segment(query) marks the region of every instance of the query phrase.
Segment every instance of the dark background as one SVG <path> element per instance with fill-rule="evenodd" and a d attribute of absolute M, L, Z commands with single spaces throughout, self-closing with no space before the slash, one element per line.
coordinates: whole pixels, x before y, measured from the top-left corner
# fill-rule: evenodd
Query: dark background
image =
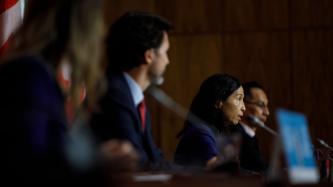
<path fill-rule="evenodd" d="M 316 138 L 320 137 L 333 145 L 333 121 L 330 116 L 333 109 L 332 67 L 333 55 L 333 0 L 328 0 L 105 0 L 105 17 L 108 25 L 127 10 L 143 10 L 153 12 L 169 19 L 174 25 L 174 29 L 170 36 L 171 46 L 169 54 L 171 62 L 165 75 L 166 81 L 161 88 L 181 104 L 188 108 L 192 99 L 203 79 L 214 73 L 221 72 L 231 74 L 244 81 L 257 81 L 263 85 L 270 100 L 271 117 L 266 124 L 276 129 L 274 112 L 277 108 L 282 107 L 301 112 L 307 115 L 309 122 L 309 128 L 314 144 Z M 177 143 L 176 135 L 183 125 L 183 120 L 173 113 L 152 99 L 148 97 L 148 102 L 153 118 L 153 128 L 156 141 L 168 159 L 172 159 Z M 272 146 L 272 138 L 266 133 L 261 130 L 258 134 L 266 158 L 268 157 Z"/>

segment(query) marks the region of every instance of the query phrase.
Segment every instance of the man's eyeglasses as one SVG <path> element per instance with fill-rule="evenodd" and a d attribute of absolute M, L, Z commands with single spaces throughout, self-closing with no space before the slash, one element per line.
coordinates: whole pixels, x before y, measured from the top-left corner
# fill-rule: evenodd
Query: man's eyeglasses
<path fill-rule="evenodd" d="M 268 104 L 267 106 L 264 102 L 260 101 L 256 101 L 258 102 L 254 101 L 246 100 L 244 102 L 246 103 L 255 105 L 261 108 L 262 109 L 268 108 Z"/>

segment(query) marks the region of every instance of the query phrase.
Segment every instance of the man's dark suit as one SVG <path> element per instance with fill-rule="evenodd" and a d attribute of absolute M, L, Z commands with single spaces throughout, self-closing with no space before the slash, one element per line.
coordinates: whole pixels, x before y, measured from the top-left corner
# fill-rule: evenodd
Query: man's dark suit
<path fill-rule="evenodd" d="M 242 139 L 242 143 L 240 149 L 240 153 L 239 158 L 240 162 L 240 166 L 244 169 L 252 171 L 260 172 L 265 170 L 266 166 L 263 161 L 261 153 L 259 147 L 257 138 L 255 136 L 253 137 L 249 136 L 245 131 L 242 125 L 238 124 L 236 126 L 230 127 L 232 128 L 232 132 L 237 132 L 241 134 Z"/>
<path fill-rule="evenodd" d="M 120 139 L 130 141 L 133 145 L 140 156 L 140 165 L 149 164 L 155 164 L 160 162 L 164 159 L 161 153 L 154 143 L 152 135 L 150 115 L 147 109 L 146 114 L 146 124 L 144 132 L 141 129 L 141 123 L 138 111 L 134 103 L 129 86 L 123 74 L 108 74 L 108 87 L 106 95 L 100 100 L 100 111 L 95 112 L 92 119 L 92 130 L 98 140 L 101 142 L 111 139 Z"/>

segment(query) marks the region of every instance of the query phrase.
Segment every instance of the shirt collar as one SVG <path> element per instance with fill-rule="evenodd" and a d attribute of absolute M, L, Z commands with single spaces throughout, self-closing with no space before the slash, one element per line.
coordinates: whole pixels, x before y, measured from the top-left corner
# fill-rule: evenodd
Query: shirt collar
<path fill-rule="evenodd" d="M 240 124 L 243 128 L 246 133 L 247 134 L 251 137 L 253 137 L 251 138 L 255 137 L 256 134 L 254 130 L 249 127 L 248 125 L 241 123 Z"/>
<path fill-rule="evenodd" d="M 129 86 L 132 97 L 134 101 L 135 106 L 137 107 L 141 102 L 144 98 L 143 92 L 139 85 L 138 84 L 128 73 L 124 72 L 123 73 L 123 74 L 127 83 Z"/>

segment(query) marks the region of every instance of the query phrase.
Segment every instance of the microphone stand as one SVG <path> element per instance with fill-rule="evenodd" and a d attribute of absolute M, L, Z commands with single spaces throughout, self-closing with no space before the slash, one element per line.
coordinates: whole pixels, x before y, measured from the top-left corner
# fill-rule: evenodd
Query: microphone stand
<path fill-rule="evenodd" d="M 276 131 L 275 131 L 269 127 L 267 126 L 261 121 L 256 117 L 251 115 L 247 116 L 247 119 L 249 119 L 249 121 L 258 126 L 262 128 L 271 134 L 275 136 L 277 136 L 278 135 Z"/>
<path fill-rule="evenodd" d="M 317 140 L 320 144 L 321 145 L 326 148 L 332 152 L 333 152 L 333 148 L 323 140 L 318 138 Z"/>
<path fill-rule="evenodd" d="M 317 138 L 317 140 L 320 144 L 321 145 L 326 148 L 329 152 L 322 152 L 323 156 L 323 157 L 320 161 L 320 168 L 321 180 L 327 181 L 328 182 L 332 182 L 333 178 L 332 177 L 332 164 L 333 160 L 330 155 L 330 152 L 333 152 L 333 148 L 327 143 L 324 140 Z"/>

